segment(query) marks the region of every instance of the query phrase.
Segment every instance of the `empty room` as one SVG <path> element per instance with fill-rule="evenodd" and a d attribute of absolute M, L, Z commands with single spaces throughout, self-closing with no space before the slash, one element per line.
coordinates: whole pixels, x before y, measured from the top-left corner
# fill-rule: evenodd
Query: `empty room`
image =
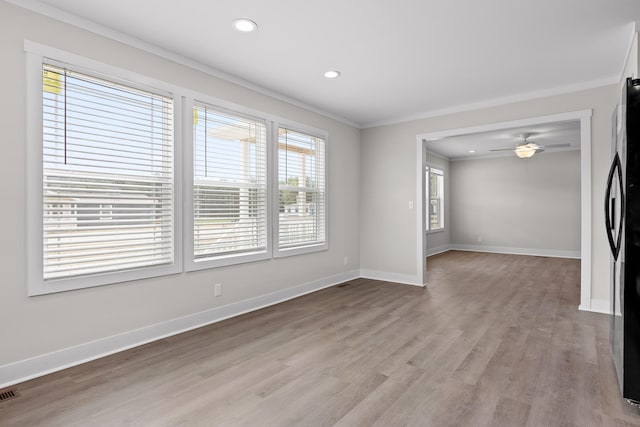
<path fill-rule="evenodd" d="M 427 204 L 426 233 L 426 247 L 428 256 L 454 249 L 459 250 L 541 256 L 551 256 L 579 259 L 581 238 L 581 203 L 580 121 L 573 120 L 440 138 L 426 141 L 425 200 Z M 537 147 L 532 152 L 519 153 L 514 147 L 525 147 L 530 143 Z"/>
<path fill-rule="evenodd" d="M 637 0 L 413 1 L 160 1 L 0 0 L 0 44 L 5 84 L 0 108 L 3 133 L 0 310 L 0 426 L 640 426 L 640 250 L 639 219 L 640 145 L 640 4 Z"/>

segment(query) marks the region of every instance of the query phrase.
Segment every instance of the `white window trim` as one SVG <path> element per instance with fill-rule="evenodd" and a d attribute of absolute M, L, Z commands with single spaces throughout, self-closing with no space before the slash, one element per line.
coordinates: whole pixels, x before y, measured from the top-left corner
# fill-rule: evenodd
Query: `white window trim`
<path fill-rule="evenodd" d="M 182 170 L 182 158 L 180 137 L 182 133 L 182 121 L 175 118 L 182 117 L 181 106 L 175 87 L 154 79 L 63 51 L 25 40 L 26 63 L 27 145 L 27 215 L 27 289 L 30 296 L 40 295 L 104 285 L 180 273 L 182 269 L 182 209 L 180 193 Z M 136 269 L 93 274 L 45 281 L 43 277 L 43 206 L 42 199 L 43 191 L 42 176 L 43 172 L 42 155 L 42 66 L 45 58 L 73 65 L 76 69 L 85 69 L 90 74 L 116 82 L 125 82 L 131 86 L 138 86 L 160 92 L 172 94 L 174 109 L 174 150 L 173 202 L 174 210 L 173 233 L 173 263 L 165 265 L 143 267 Z"/>
<path fill-rule="evenodd" d="M 193 126 L 183 126 L 183 139 L 184 143 L 183 152 L 185 161 L 184 174 L 184 216 L 184 242 L 185 254 L 184 261 L 185 271 L 194 271 L 246 263 L 266 260 L 271 258 L 273 241 L 272 235 L 271 200 L 269 193 L 271 189 L 269 176 L 272 172 L 271 167 L 272 163 L 269 136 L 271 132 L 272 121 L 251 110 L 235 106 L 230 108 L 215 98 L 199 95 L 197 101 L 211 106 L 229 114 L 235 114 L 239 116 L 252 117 L 258 120 L 264 120 L 266 124 L 267 144 L 266 150 L 267 192 L 267 245 L 265 250 L 225 255 L 210 259 L 196 261 L 194 251 L 194 238 L 193 234 L 194 226 L 193 183 Z M 188 124 L 193 122 L 194 97 L 185 97 L 182 122 Z"/>
<path fill-rule="evenodd" d="M 429 234 L 433 234 L 443 232 L 445 231 L 445 228 L 443 227 L 440 228 L 431 230 L 427 230 L 426 233 Z"/>
<path fill-rule="evenodd" d="M 112 284 L 179 273 L 274 259 L 329 250 L 330 218 L 329 136 L 327 131 L 305 125 L 185 88 L 174 85 L 56 48 L 25 40 L 24 49 L 26 54 L 27 160 L 26 176 L 27 186 L 26 238 L 27 242 L 27 290 L 29 296 L 46 294 Z M 43 245 L 42 162 L 31 159 L 42 159 L 42 65 L 45 58 L 67 64 L 101 78 L 135 87 L 172 94 L 174 109 L 174 159 L 173 196 L 174 214 L 173 230 L 174 262 L 169 265 L 153 266 L 117 272 L 109 272 L 70 278 L 43 281 Z M 215 106 L 233 113 L 255 117 L 265 121 L 267 128 L 267 249 L 253 253 L 224 256 L 214 260 L 195 261 L 193 254 L 193 175 L 192 118 L 194 100 Z M 325 231 L 324 242 L 282 249 L 278 248 L 279 191 L 277 167 L 278 157 L 278 141 L 277 132 L 280 127 L 322 138 L 325 142 L 324 158 L 325 196 Z"/>
<path fill-rule="evenodd" d="M 429 215 L 429 210 L 427 206 L 426 212 L 425 225 L 425 234 L 433 234 L 443 232 L 446 230 L 447 223 L 444 221 L 445 217 L 446 200 L 444 188 L 446 176 L 445 170 L 440 167 L 434 166 L 427 164 L 424 171 L 430 174 L 432 169 L 438 171 L 442 175 L 443 179 L 443 188 L 442 201 L 443 199 L 442 214 L 441 212 L 443 225 L 444 226 L 436 228 L 431 228 L 430 222 L 428 221 Z M 426 201 L 425 202 L 428 207 L 429 206 L 430 200 L 430 179 L 425 176 L 425 186 L 426 190 L 425 197 Z"/>
<path fill-rule="evenodd" d="M 271 148 L 272 166 L 273 173 L 271 178 L 272 191 L 271 193 L 273 241 L 273 258 L 279 258 L 328 250 L 329 244 L 329 179 L 328 172 L 329 150 L 329 141 L 328 132 L 283 120 L 275 120 L 272 125 L 272 144 Z M 278 151 L 279 147 L 278 140 L 278 130 L 280 127 L 324 139 L 325 143 L 324 152 L 325 157 L 324 160 L 325 196 L 324 213 L 325 222 L 324 227 L 325 231 L 324 242 L 297 246 L 280 249 L 277 242 L 279 241 L 279 202 Z"/>

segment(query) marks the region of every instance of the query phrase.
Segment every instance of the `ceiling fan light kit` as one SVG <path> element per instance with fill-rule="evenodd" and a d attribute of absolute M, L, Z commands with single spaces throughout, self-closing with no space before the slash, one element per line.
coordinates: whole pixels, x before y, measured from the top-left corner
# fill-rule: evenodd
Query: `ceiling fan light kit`
<path fill-rule="evenodd" d="M 525 143 L 527 144 L 522 144 L 516 147 L 514 151 L 516 155 L 520 158 L 529 158 L 533 156 L 540 148 L 537 144 L 531 143 Z"/>
<path fill-rule="evenodd" d="M 494 152 L 505 151 L 512 151 L 516 154 L 518 158 L 529 158 L 533 156 L 537 153 L 545 151 L 543 146 L 526 140 L 531 135 L 525 134 L 521 136 L 522 142 L 515 147 L 515 149 L 493 149 L 488 151 Z M 560 147 L 569 146 L 569 144 L 556 144 L 551 147 Z"/>

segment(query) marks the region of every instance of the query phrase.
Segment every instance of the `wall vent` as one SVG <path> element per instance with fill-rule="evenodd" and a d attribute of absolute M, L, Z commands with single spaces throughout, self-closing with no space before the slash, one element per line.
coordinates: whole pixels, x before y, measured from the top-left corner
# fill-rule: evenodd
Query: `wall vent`
<path fill-rule="evenodd" d="M 19 397 L 20 395 L 16 389 L 2 389 L 4 390 L 0 390 L 0 402 L 2 402 Z"/>

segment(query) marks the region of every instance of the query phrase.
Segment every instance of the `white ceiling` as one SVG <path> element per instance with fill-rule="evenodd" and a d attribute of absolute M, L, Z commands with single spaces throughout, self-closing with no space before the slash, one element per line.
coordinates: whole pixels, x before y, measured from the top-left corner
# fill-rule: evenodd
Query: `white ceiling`
<path fill-rule="evenodd" d="M 635 22 L 640 19 L 640 0 L 334 0 L 312 1 L 288 0 L 121 0 L 99 1 L 73 0 L 8 0 L 15 4 L 60 17 L 60 10 L 72 14 L 63 17 L 68 21 L 79 17 L 240 79 L 248 83 L 364 127 L 504 101 L 602 85 L 616 81 L 620 76 Z M 246 17 L 258 22 L 259 31 L 249 34 L 237 33 L 230 24 L 237 17 Z M 334 80 L 326 80 L 322 74 L 329 69 L 339 69 L 343 76 Z M 78 20 L 76 24 L 97 29 L 93 24 Z"/>
<path fill-rule="evenodd" d="M 491 149 L 514 149 L 522 140 L 522 135 L 529 135 L 527 141 L 543 146 L 545 154 L 561 151 L 580 150 L 580 121 L 572 121 L 552 123 L 465 135 L 448 137 L 440 139 L 426 141 L 426 147 L 428 151 L 453 160 L 494 157 L 511 156 L 515 157 L 515 153 L 511 151 L 492 152 Z M 563 147 L 553 148 L 554 144 L 569 144 L 569 147 Z M 475 153 L 469 153 L 472 149 Z"/>

